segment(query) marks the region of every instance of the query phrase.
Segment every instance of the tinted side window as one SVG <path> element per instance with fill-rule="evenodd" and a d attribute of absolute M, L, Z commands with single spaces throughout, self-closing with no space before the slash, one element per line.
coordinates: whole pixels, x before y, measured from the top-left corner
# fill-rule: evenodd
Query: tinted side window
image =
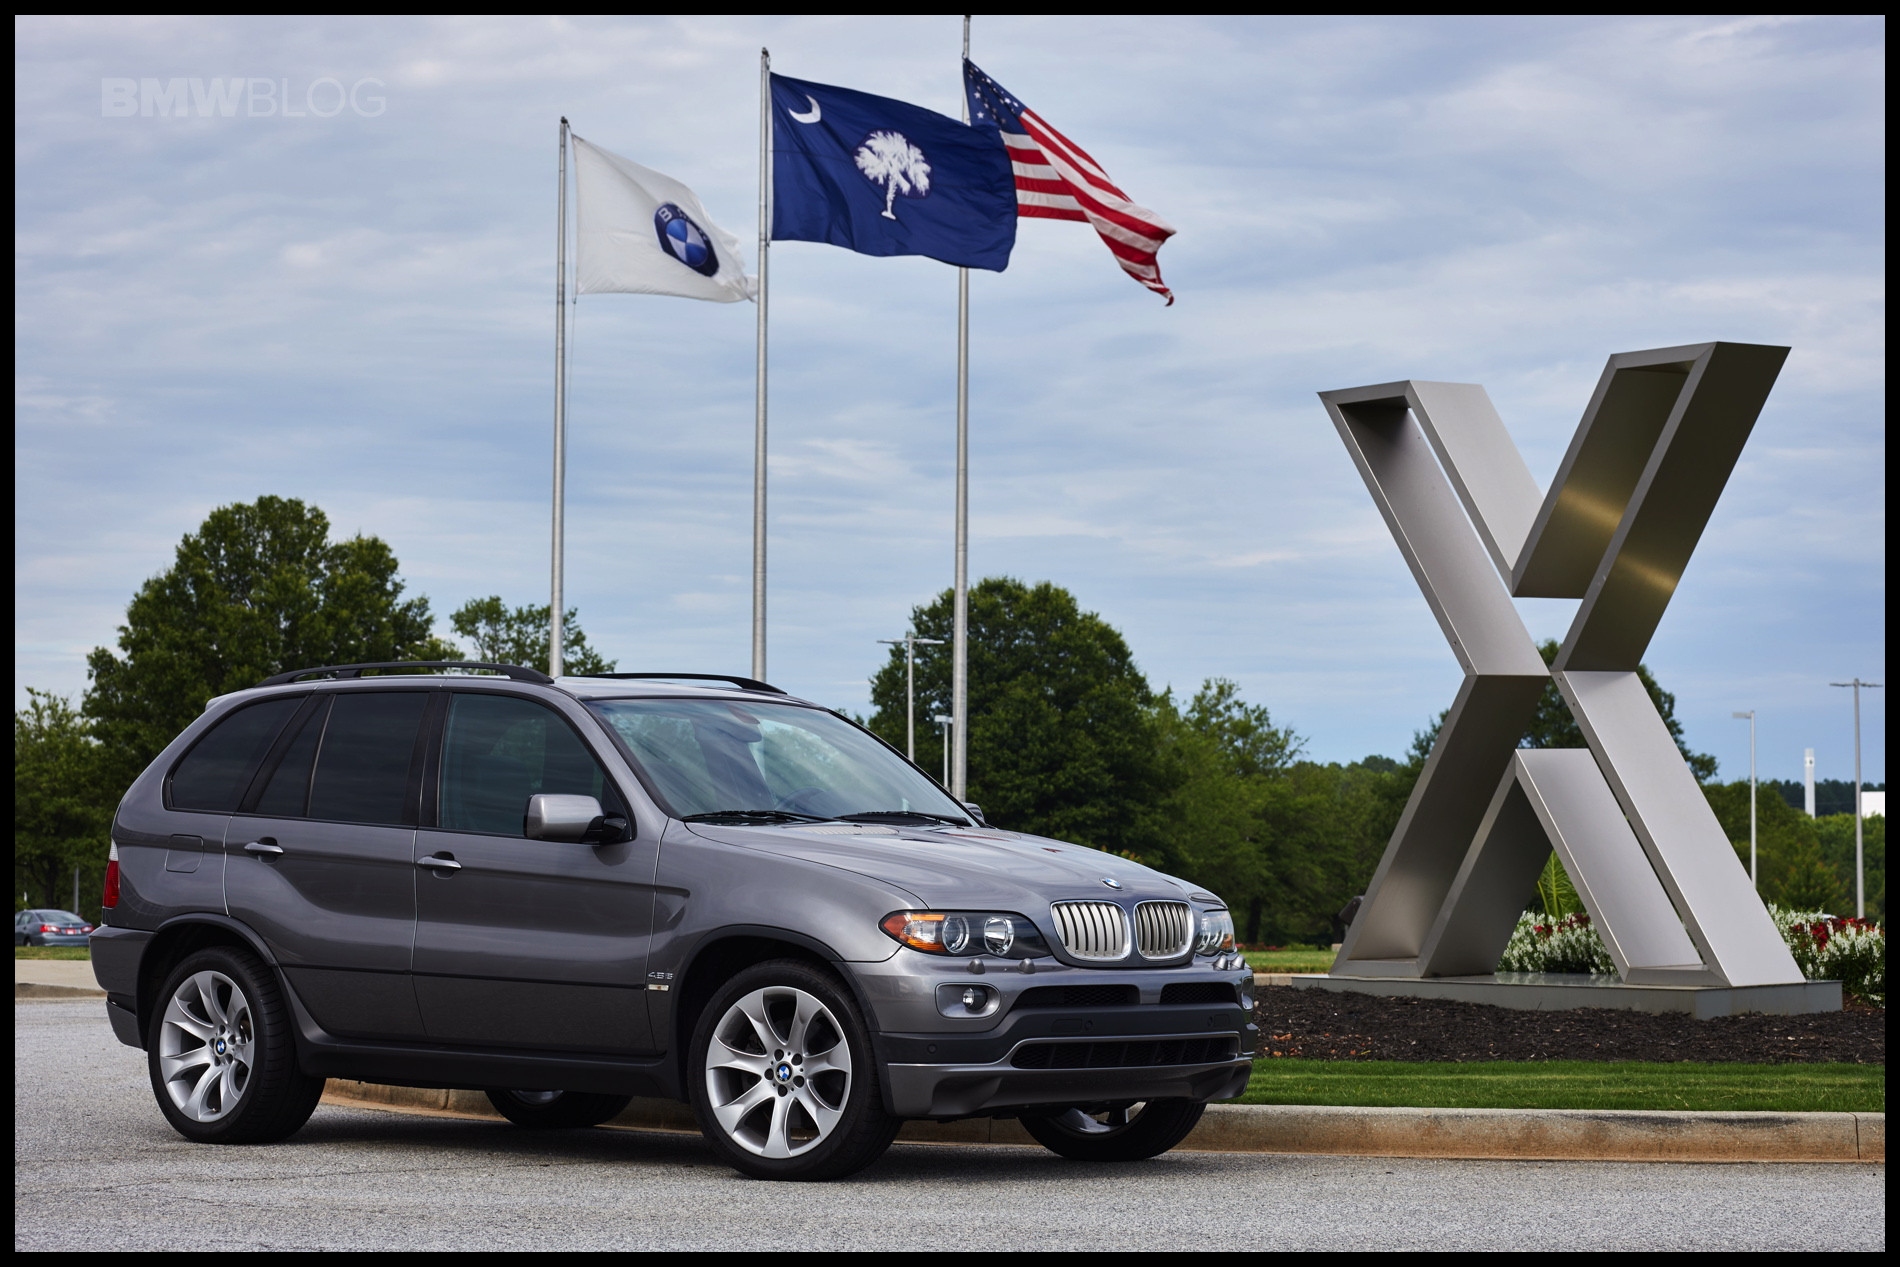
<path fill-rule="evenodd" d="M 241 708 L 218 723 L 198 741 L 173 770 L 170 782 L 170 803 L 173 808 L 221 812 L 234 811 L 257 766 L 269 750 L 284 724 L 302 702 L 303 697 L 279 697 Z"/>
<path fill-rule="evenodd" d="M 310 715 L 288 747 L 260 797 L 254 812 L 275 817 L 302 817 L 306 814 L 313 763 L 329 712 L 326 701 Z"/>
<path fill-rule="evenodd" d="M 440 783 L 439 823 L 446 829 L 522 837 L 528 798 L 539 793 L 591 795 L 613 813 L 619 806 L 601 769 L 569 725 L 550 709 L 521 698 L 486 694 L 456 694 L 451 705 L 444 742 Z"/>
<path fill-rule="evenodd" d="M 322 737 L 310 789 L 308 816 L 336 821 L 398 825 L 405 821 L 404 804 L 415 743 L 427 698 L 423 692 L 341 693 L 334 699 Z"/>

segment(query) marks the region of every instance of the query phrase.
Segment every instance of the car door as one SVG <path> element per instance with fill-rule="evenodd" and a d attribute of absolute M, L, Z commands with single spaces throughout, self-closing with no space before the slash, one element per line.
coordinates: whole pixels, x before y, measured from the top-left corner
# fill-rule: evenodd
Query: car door
<path fill-rule="evenodd" d="M 656 1050 L 648 1018 L 644 975 L 651 933 L 657 836 L 604 845 L 526 839 L 523 828 L 528 799 L 537 792 L 594 795 L 608 813 L 627 814 L 623 799 L 575 728 L 556 711 L 531 698 L 493 691 L 453 692 L 425 789 L 424 817 L 416 841 L 418 900 L 415 982 L 428 1036 L 443 1043 L 583 1052 L 642 1053 Z"/>
<path fill-rule="evenodd" d="M 301 1001 L 323 1028 L 338 1036 L 419 1040 L 424 1032 L 411 978 L 415 914 L 414 838 L 425 749 L 423 722 L 431 692 L 354 689 L 313 694 L 260 770 L 226 833 L 226 898 L 229 912 L 264 937 Z"/>

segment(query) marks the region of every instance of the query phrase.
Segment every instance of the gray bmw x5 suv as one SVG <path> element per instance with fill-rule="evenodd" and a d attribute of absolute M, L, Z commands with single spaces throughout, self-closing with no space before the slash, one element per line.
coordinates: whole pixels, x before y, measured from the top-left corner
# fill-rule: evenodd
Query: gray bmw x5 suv
<path fill-rule="evenodd" d="M 92 959 L 116 1036 L 145 1052 L 159 1110 L 189 1140 L 237 1143 L 283 1139 L 309 1119 L 327 1077 L 484 1090 L 506 1119 L 528 1128 L 590 1127 L 644 1095 L 690 1103 L 712 1147 L 737 1170 L 766 1179 L 844 1176 L 877 1158 L 906 1118 L 1016 1117 L 1044 1146 L 1073 1159 L 1122 1160 L 1153 1156 L 1184 1139 L 1208 1102 L 1243 1090 L 1254 1045 L 1250 978 L 1220 899 L 1139 864 L 1089 848 L 994 828 L 876 736 L 838 714 L 749 679 L 647 674 L 552 678 L 516 665 L 342 665 L 283 674 L 212 702 L 131 786 L 114 819 L 103 925 L 92 934 Z"/>

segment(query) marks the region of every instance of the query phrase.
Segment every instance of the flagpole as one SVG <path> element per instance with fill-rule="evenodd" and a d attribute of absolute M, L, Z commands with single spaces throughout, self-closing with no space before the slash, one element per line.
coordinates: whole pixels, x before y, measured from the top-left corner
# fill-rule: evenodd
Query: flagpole
<path fill-rule="evenodd" d="M 952 741 L 951 795 L 960 801 L 967 796 L 968 731 L 968 391 L 969 273 L 967 267 L 958 267 L 958 328 L 955 550 L 953 626 Z M 957 76 L 964 124 L 970 123 L 967 91 L 962 91 L 963 68 L 960 60 Z M 971 15 L 963 15 L 962 60 L 969 58 Z"/>
<path fill-rule="evenodd" d="M 550 636 L 548 671 L 553 678 L 563 675 L 564 535 L 566 374 L 565 345 L 566 271 L 566 164 L 569 130 L 569 121 L 563 116 L 560 121 L 557 209 L 556 356 L 553 459 Z"/>
<path fill-rule="evenodd" d="M 753 536 L 751 677 L 763 681 L 766 675 L 766 611 L 767 549 L 766 524 L 767 474 L 767 408 L 768 264 L 771 226 L 771 169 L 770 142 L 772 133 L 769 50 L 762 48 L 760 66 L 760 130 L 757 317 L 755 387 L 755 424 Z"/>

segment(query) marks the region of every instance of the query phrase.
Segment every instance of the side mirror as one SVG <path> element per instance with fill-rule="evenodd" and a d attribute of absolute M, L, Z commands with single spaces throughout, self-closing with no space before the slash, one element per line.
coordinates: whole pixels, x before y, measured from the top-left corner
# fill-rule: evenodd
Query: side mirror
<path fill-rule="evenodd" d="M 616 843 L 629 839 L 628 821 L 619 815 L 606 815 L 595 797 L 583 795 L 537 794 L 530 797 L 524 818 L 524 835 L 530 839 L 565 842 L 605 844 Z"/>
<path fill-rule="evenodd" d="M 978 825 L 988 826 L 981 809 L 976 803 L 964 801 L 959 804 L 970 814 Z"/>

